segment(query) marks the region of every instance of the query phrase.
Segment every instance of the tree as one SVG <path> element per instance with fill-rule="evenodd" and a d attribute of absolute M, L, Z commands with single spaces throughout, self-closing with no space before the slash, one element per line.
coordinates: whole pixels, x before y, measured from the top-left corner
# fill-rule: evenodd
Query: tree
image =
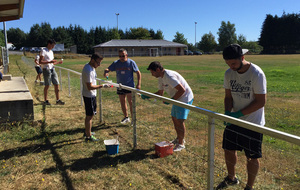
<path fill-rule="evenodd" d="M 183 44 L 188 45 L 187 39 L 184 37 L 184 34 L 180 33 L 177 31 L 175 36 L 174 37 L 173 42 L 175 42 Z"/>
<path fill-rule="evenodd" d="M 7 32 L 7 37 L 9 42 L 13 43 L 16 48 L 19 49 L 23 46 L 25 46 L 25 44 L 27 36 L 20 28 L 10 28 Z"/>
<path fill-rule="evenodd" d="M 37 45 L 34 46 L 40 45 L 38 46 L 45 46 L 47 45 L 47 41 L 50 39 L 53 39 L 53 32 L 50 24 L 45 22 L 46 23 L 41 23 L 41 32 L 40 36 L 41 35 L 39 43 L 37 43 Z"/>
<path fill-rule="evenodd" d="M 206 52 L 213 52 L 217 46 L 217 43 L 216 43 L 214 35 L 210 32 L 208 34 L 204 34 L 201 39 L 201 40 L 198 44 L 198 48 L 203 51 Z"/>
<path fill-rule="evenodd" d="M 131 34 L 130 32 L 129 39 L 150 39 L 150 34 L 149 30 L 148 30 L 144 28 L 140 27 L 138 28 L 130 28 Z"/>
<path fill-rule="evenodd" d="M 243 44 L 247 42 L 246 37 L 243 35 L 241 33 L 238 37 L 237 42 L 239 45 L 243 46 Z"/>
<path fill-rule="evenodd" d="M 235 24 L 232 24 L 228 21 L 227 23 L 224 21 L 221 22 L 221 28 L 220 26 L 219 31 L 218 33 L 219 37 L 218 39 L 220 48 L 223 49 L 227 46 L 229 45 L 237 42 L 237 37 L 235 33 L 236 29 L 235 28 Z"/>
<path fill-rule="evenodd" d="M 3 34 L 4 30 L 0 30 L 0 46 L 2 46 L 2 48 L 5 44 L 4 33 Z"/>
<path fill-rule="evenodd" d="M 258 54 L 262 52 L 263 48 L 263 47 L 258 44 L 259 43 L 254 41 L 250 41 L 248 42 L 244 42 L 242 46 L 242 48 L 247 49 L 249 49 L 249 52 L 254 53 L 258 53 Z"/>
<path fill-rule="evenodd" d="M 267 15 L 262 27 L 261 35 L 259 40 L 259 44 L 264 47 L 263 53 L 296 53 L 300 48 L 300 14 L 287 14 L 283 13 L 282 17 Z"/>
<path fill-rule="evenodd" d="M 65 47 L 69 47 L 73 45 L 74 45 L 74 43 L 71 37 L 68 32 L 68 30 L 64 27 L 59 26 L 59 27 L 53 29 L 53 37 L 56 41 L 56 42 L 64 44 Z"/>
<path fill-rule="evenodd" d="M 157 30 L 155 34 L 153 39 L 164 39 L 164 36 L 162 31 L 161 30 Z"/>

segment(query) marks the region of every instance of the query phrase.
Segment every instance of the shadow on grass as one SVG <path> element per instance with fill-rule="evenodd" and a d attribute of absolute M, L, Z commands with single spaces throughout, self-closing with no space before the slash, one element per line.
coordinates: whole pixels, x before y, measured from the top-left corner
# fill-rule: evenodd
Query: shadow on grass
<path fill-rule="evenodd" d="M 93 156 L 89 158 L 85 158 L 76 160 L 75 161 L 74 163 L 70 165 L 65 167 L 64 169 L 69 169 L 72 171 L 78 171 L 103 168 L 108 167 L 116 166 L 119 164 L 123 164 L 129 162 L 135 161 L 137 162 L 150 157 L 151 158 L 155 156 L 151 155 L 148 155 L 149 152 L 154 151 L 151 149 L 137 149 L 125 154 L 109 156 L 106 151 L 100 151 L 94 152 Z M 52 167 L 52 168 L 45 169 L 43 172 L 47 173 L 51 173 L 56 172 L 56 168 Z"/>

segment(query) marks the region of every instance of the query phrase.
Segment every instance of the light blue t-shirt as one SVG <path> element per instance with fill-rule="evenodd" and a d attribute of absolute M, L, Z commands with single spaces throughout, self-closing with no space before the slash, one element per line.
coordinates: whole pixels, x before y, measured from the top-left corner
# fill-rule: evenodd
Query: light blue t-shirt
<path fill-rule="evenodd" d="M 131 87 L 135 87 L 134 82 L 133 72 L 135 72 L 139 71 L 137 64 L 132 60 L 128 58 L 127 61 L 123 62 L 122 62 L 119 60 L 114 61 L 108 68 L 111 71 L 116 71 L 117 81 L 117 83 L 122 83 L 120 84 L 124 85 Z"/>

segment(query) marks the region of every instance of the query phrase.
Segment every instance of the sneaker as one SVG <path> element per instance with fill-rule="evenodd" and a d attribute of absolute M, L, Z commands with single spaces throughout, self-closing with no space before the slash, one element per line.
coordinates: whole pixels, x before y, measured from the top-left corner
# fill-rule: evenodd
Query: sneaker
<path fill-rule="evenodd" d="M 35 83 L 38 83 L 37 79 L 36 81 L 35 79 Z"/>
<path fill-rule="evenodd" d="M 234 180 L 232 180 L 227 176 L 216 188 L 216 190 L 223 189 L 229 186 L 240 184 L 239 183 L 238 177 L 237 179 L 236 176 Z"/>
<path fill-rule="evenodd" d="M 244 189 L 245 190 L 255 190 L 247 185 L 246 186 Z"/>
<path fill-rule="evenodd" d="M 185 145 L 181 144 L 177 144 L 173 150 L 174 152 L 178 152 L 184 149 L 185 149 Z"/>
<path fill-rule="evenodd" d="M 66 103 L 60 100 L 57 100 L 56 103 L 58 105 L 64 105 Z"/>
<path fill-rule="evenodd" d="M 47 99 L 45 102 L 44 100 L 44 105 L 51 105 L 49 101 Z"/>
<path fill-rule="evenodd" d="M 171 142 L 175 145 L 179 144 L 178 139 L 178 138 L 175 139 Z M 183 144 L 187 143 L 186 142 L 184 138 L 183 140 Z"/>
<path fill-rule="evenodd" d="M 83 137 L 86 137 L 86 133 L 84 131 Z M 95 135 L 95 132 L 91 132 L 91 135 Z"/>
<path fill-rule="evenodd" d="M 96 142 L 100 140 L 98 139 L 92 135 L 90 137 L 86 137 L 85 140 L 87 142 L 91 141 L 92 142 Z"/>
<path fill-rule="evenodd" d="M 130 118 L 129 117 L 125 117 L 121 122 L 121 124 L 125 124 L 130 123 Z"/>

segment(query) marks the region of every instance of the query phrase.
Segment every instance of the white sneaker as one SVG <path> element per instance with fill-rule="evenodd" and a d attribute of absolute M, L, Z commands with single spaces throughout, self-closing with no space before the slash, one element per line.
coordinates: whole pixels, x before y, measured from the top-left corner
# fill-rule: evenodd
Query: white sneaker
<path fill-rule="evenodd" d="M 121 122 L 121 124 L 126 125 L 124 124 L 130 123 L 130 118 L 129 117 L 125 117 Z"/>
<path fill-rule="evenodd" d="M 172 143 L 175 145 L 179 144 L 178 138 L 177 138 L 173 140 Z M 185 144 L 186 143 L 184 138 L 183 140 L 183 144 Z"/>
<path fill-rule="evenodd" d="M 177 144 L 173 150 L 175 152 L 180 151 L 184 149 L 185 149 L 185 145 L 181 144 Z"/>

